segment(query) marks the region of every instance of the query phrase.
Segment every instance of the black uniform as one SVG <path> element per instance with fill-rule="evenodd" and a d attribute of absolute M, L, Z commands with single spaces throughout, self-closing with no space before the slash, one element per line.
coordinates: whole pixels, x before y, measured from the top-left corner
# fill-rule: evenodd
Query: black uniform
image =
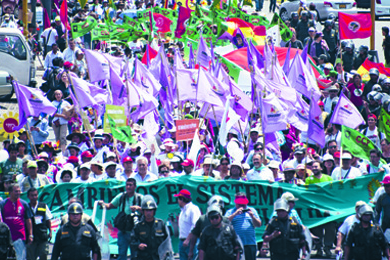
<path fill-rule="evenodd" d="M 0 222 L 0 259 L 6 259 L 10 256 L 13 255 L 13 244 L 10 230 L 8 226 L 4 222 Z"/>
<path fill-rule="evenodd" d="M 36 223 L 35 218 L 32 219 L 34 242 L 37 240 L 41 242 L 47 242 L 48 238 L 48 228 L 46 224 L 47 219 L 46 218 L 46 204 L 42 202 L 38 202 L 36 213 L 34 215 L 33 209 L 30 210 L 33 212 L 34 217 L 40 217 L 42 221 L 38 224 Z"/>
<path fill-rule="evenodd" d="M 97 242 L 97 237 L 96 233 L 93 228 L 89 225 L 83 222 L 77 227 L 72 226 L 70 222 L 68 222 L 59 229 L 56 235 L 56 239 L 54 245 L 52 255 L 52 260 L 57 260 L 61 254 L 61 260 L 89 260 L 91 251 L 94 254 L 99 254 L 100 250 L 99 246 Z"/>
<path fill-rule="evenodd" d="M 335 59 L 337 51 L 337 47 L 338 39 L 336 31 L 333 29 L 329 30 L 329 31 L 324 29 L 323 32 L 323 38 L 326 42 L 329 48 L 329 54 L 331 58 L 330 62 L 333 64 L 335 61 Z"/>
<path fill-rule="evenodd" d="M 308 32 L 309 26 L 309 21 L 306 21 L 300 20 L 297 25 L 296 30 L 296 38 L 302 43 L 305 39 L 305 38 L 309 36 Z"/>
<path fill-rule="evenodd" d="M 203 230 L 207 227 L 211 225 L 211 224 L 207 216 L 208 215 L 203 215 L 201 216 L 200 216 L 196 223 L 194 228 L 191 231 L 192 234 L 199 238 Z M 231 224 L 231 223 L 227 217 L 222 216 L 222 222 L 226 224 Z"/>
<path fill-rule="evenodd" d="M 358 56 L 357 54 L 354 60 L 353 66 L 354 70 L 358 70 L 358 69 L 363 63 L 367 58 L 369 56 L 365 55 L 358 54 Z"/>
<path fill-rule="evenodd" d="M 383 233 L 381 228 L 376 224 L 372 224 L 367 228 L 363 228 L 362 223 L 355 223 L 351 228 L 349 232 L 346 240 L 346 244 L 350 249 L 352 259 L 357 260 L 382 260 L 382 252 L 385 252 L 388 246 L 386 239 Z"/>
<path fill-rule="evenodd" d="M 238 239 L 238 237 L 232 225 L 224 223 L 222 223 L 220 228 L 216 228 L 210 225 L 205 228 L 201 234 L 198 249 L 205 251 L 205 260 L 212 260 L 221 259 L 232 260 L 236 259 L 236 255 L 238 251 L 242 251 L 241 245 Z"/>
<path fill-rule="evenodd" d="M 269 242 L 270 246 L 271 258 L 273 260 L 297 260 L 299 257 L 299 249 L 303 246 L 305 241 L 305 237 L 302 226 L 298 222 L 295 218 L 290 217 L 286 219 L 280 219 L 277 217 L 273 217 L 270 222 L 266 227 L 265 234 L 264 232 L 263 237 L 271 235 L 275 231 L 280 231 L 281 233 L 279 236 L 273 239 Z"/>
<path fill-rule="evenodd" d="M 344 68 L 345 71 L 350 72 L 352 70 L 352 66 L 354 61 L 354 53 L 352 52 L 343 52 L 342 56 L 342 60 Z"/>
<path fill-rule="evenodd" d="M 136 258 L 134 259 L 141 260 L 159 260 L 158 248 L 168 237 L 167 229 L 163 220 L 155 218 L 154 222 L 146 222 L 143 217 L 142 221 L 135 225 L 131 237 L 131 242 L 132 252 L 136 251 Z M 138 246 L 142 243 L 148 246 L 143 250 L 139 250 Z"/>

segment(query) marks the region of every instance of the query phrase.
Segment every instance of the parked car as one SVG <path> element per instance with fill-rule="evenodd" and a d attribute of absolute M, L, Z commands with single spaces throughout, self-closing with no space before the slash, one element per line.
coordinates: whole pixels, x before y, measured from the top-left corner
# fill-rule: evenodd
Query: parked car
<path fill-rule="evenodd" d="M 390 0 L 377 0 L 375 1 L 376 17 L 385 16 L 390 16 Z M 369 9 L 371 6 L 371 1 L 369 0 L 355 0 L 358 8 L 364 8 Z"/>
<path fill-rule="evenodd" d="M 36 83 L 35 75 L 36 73 L 35 63 L 33 59 L 32 52 L 29 45 L 19 29 L 1 28 L 0 29 L 0 94 L 0 99 L 8 99 L 12 97 L 14 91 L 11 83 L 11 79 L 17 80 L 20 84 L 28 86 L 35 87 Z"/>
<path fill-rule="evenodd" d="M 328 19 L 330 14 L 334 14 L 337 18 L 339 12 L 347 13 L 352 14 L 357 13 L 356 4 L 353 0 L 329 0 L 325 1 L 313 0 L 309 3 L 314 3 L 316 7 L 317 16 L 319 21 L 323 21 Z M 280 17 L 284 20 L 291 19 L 291 13 L 298 11 L 300 0 L 289 0 L 280 5 L 279 11 L 280 9 Z M 390 1 L 390 0 L 386 0 L 386 1 Z"/>

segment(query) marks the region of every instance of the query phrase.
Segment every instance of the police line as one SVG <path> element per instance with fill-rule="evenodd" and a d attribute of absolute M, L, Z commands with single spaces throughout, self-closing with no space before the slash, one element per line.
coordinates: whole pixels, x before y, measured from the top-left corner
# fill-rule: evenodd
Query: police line
<path fill-rule="evenodd" d="M 332 221 L 340 220 L 354 213 L 354 206 L 356 201 L 361 200 L 368 202 L 372 199 L 377 189 L 381 186 L 380 182 L 383 178 L 383 173 L 376 173 L 349 180 L 299 186 L 283 183 L 270 183 L 266 181 L 253 181 L 249 182 L 239 181 L 216 181 L 211 178 L 205 177 L 186 176 L 165 178 L 149 183 L 137 183 L 137 192 L 144 194 L 151 194 L 155 199 L 158 205 L 156 217 L 167 221 L 173 232 L 177 230 L 177 216 L 181 213 L 175 196 L 181 189 L 187 189 L 191 192 L 193 203 L 199 206 L 203 213 L 206 212 L 208 198 L 215 194 L 222 196 L 228 208 L 234 207 L 234 198 L 236 192 L 246 192 L 249 202 L 249 206 L 257 210 L 263 223 L 262 227 L 256 229 L 256 237 L 259 242 L 273 210 L 273 203 L 286 191 L 293 193 L 295 197 L 299 198 L 295 207 L 305 226 L 311 228 Z M 85 213 L 91 215 L 95 200 L 103 200 L 108 203 L 119 193 L 125 191 L 125 182 L 109 180 L 105 180 L 87 184 L 53 184 L 39 188 L 39 201 L 45 202 L 51 210 L 55 218 L 52 225 L 55 232 L 58 227 L 60 216 L 66 213 L 69 199 L 76 196 L 83 201 Z M 116 240 L 117 231 L 112 224 L 115 217 L 118 213 L 117 209 L 107 211 L 106 221 L 110 236 L 110 250 L 112 254 L 117 252 Z M 96 224 L 100 221 L 102 209 L 98 208 Z M 173 249 L 178 250 L 176 244 L 178 239 L 173 236 Z M 28 201 L 26 193 L 22 193 L 22 199 Z M 2 198 L 6 197 L 6 193 L 1 193 Z"/>

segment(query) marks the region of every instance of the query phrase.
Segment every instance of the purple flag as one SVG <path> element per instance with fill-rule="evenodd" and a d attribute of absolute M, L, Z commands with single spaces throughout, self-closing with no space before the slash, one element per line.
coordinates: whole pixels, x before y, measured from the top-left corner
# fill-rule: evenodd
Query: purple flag
<path fill-rule="evenodd" d="M 179 83 L 177 86 L 179 92 L 180 98 L 181 101 L 184 102 L 188 100 L 192 101 L 196 101 L 196 89 L 197 85 L 196 83 L 198 79 L 198 70 L 192 69 L 177 69 L 176 72 L 177 82 Z"/>
<path fill-rule="evenodd" d="M 147 62 L 147 68 L 150 68 L 150 55 L 149 50 L 149 46 L 148 44 L 146 48 Z"/>
<path fill-rule="evenodd" d="M 265 97 L 266 98 L 261 97 L 261 111 L 262 121 L 263 133 L 271 133 L 276 131 L 285 130 L 287 129 L 287 113 L 286 108 L 282 102 L 277 98 L 275 94 L 271 93 Z"/>
<path fill-rule="evenodd" d="M 157 109 L 158 105 L 158 103 L 157 99 L 150 94 L 148 93 L 140 87 L 133 86 L 139 98 L 140 103 L 136 110 L 131 113 L 131 115 L 130 115 L 134 122 L 138 122 L 137 121 L 156 109 Z"/>
<path fill-rule="evenodd" d="M 274 133 L 265 133 L 265 147 L 269 150 L 274 151 L 278 153 L 280 153 L 280 147 L 277 140 L 275 131 Z"/>
<path fill-rule="evenodd" d="M 301 56 L 302 60 L 306 63 L 308 58 L 308 48 L 309 44 L 306 44 L 306 45 L 303 50 L 302 49 Z"/>
<path fill-rule="evenodd" d="M 195 59 L 193 51 L 192 44 L 190 46 L 189 60 L 188 67 L 190 69 L 194 69 L 195 67 Z"/>
<path fill-rule="evenodd" d="M 18 131 L 27 123 L 27 118 L 30 116 L 34 116 L 38 117 L 42 112 L 52 116 L 56 112 L 57 108 L 45 97 L 43 92 L 40 89 L 28 87 L 20 84 L 16 81 L 12 81 L 19 106 L 19 125 L 13 128 L 13 130 Z"/>
<path fill-rule="evenodd" d="M 331 118 L 330 123 L 344 125 L 350 128 L 354 129 L 359 126 L 366 123 L 365 122 L 365 121 L 360 113 L 353 103 L 345 96 L 343 92 L 342 92 L 339 98 L 339 100 L 335 108 Z"/>
<path fill-rule="evenodd" d="M 209 63 L 211 59 L 211 54 L 209 49 L 203 37 L 201 37 L 199 41 L 197 56 L 197 63 L 206 68 L 209 68 Z"/>
<path fill-rule="evenodd" d="M 183 62 L 183 60 L 181 56 L 180 51 L 179 49 L 175 49 L 174 60 L 174 68 L 177 69 L 185 69 Z"/>
<path fill-rule="evenodd" d="M 233 98 L 229 97 L 225 105 L 224 113 L 221 122 L 221 126 L 219 134 L 219 139 L 220 143 L 222 146 L 226 146 L 227 142 L 227 138 L 229 130 L 240 120 L 240 116 L 236 114 L 236 113 L 231 107 L 231 103 L 233 102 Z"/>
<path fill-rule="evenodd" d="M 135 61 L 135 70 L 134 74 L 133 81 L 137 86 L 141 86 L 150 94 L 151 94 L 156 97 L 161 89 L 161 85 L 158 81 L 149 70 L 145 68 L 141 61 L 140 62 L 137 58 Z"/>
<path fill-rule="evenodd" d="M 288 76 L 290 67 L 290 52 L 291 46 L 290 44 L 287 52 L 286 57 L 286 58 L 284 62 L 283 68 L 283 72 L 284 72 L 286 76 Z"/>
<path fill-rule="evenodd" d="M 92 84 L 75 76 L 74 77 L 71 73 L 70 77 L 72 78 L 73 86 L 71 93 L 71 97 L 75 105 L 78 105 L 80 109 L 86 107 L 90 106 L 96 108 L 98 104 L 97 102 L 91 94 L 90 85 L 93 85 Z"/>
<path fill-rule="evenodd" d="M 297 95 L 297 102 L 296 102 L 294 107 L 295 107 L 293 114 L 288 117 L 288 122 L 296 128 L 300 130 L 301 131 L 307 132 L 308 130 L 309 117 L 310 107 L 302 98 L 301 95 Z"/>
<path fill-rule="evenodd" d="M 230 93 L 229 86 L 223 83 L 202 68 L 199 68 L 199 79 L 197 87 L 197 91 L 196 96 L 198 101 L 202 101 L 215 106 L 219 106 L 224 107 L 224 103 L 226 102 L 226 98 Z"/>
<path fill-rule="evenodd" d="M 214 72 L 215 67 L 214 60 L 215 62 L 215 57 L 213 45 L 211 40 L 210 42 L 211 56 L 211 67 Z"/>
<path fill-rule="evenodd" d="M 289 82 L 297 91 L 304 95 L 311 100 L 311 95 L 313 96 L 314 100 L 318 101 L 321 97 L 321 93 L 319 89 L 316 81 L 304 63 L 300 55 L 299 55 L 297 51 L 292 63 L 288 77 Z"/>
<path fill-rule="evenodd" d="M 122 68 L 123 58 L 117 57 L 110 55 L 107 53 L 103 53 L 104 59 L 105 57 L 108 62 L 111 69 L 112 68 L 120 75 L 122 75 Z"/>
<path fill-rule="evenodd" d="M 123 80 L 116 71 L 112 68 L 110 68 L 110 75 L 111 81 L 110 79 L 112 93 L 113 103 L 115 105 L 121 106 L 128 107 L 127 89 L 126 88 Z M 128 113 L 126 109 L 124 110 Z"/>
<path fill-rule="evenodd" d="M 308 137 L 309 138 L 317 143 L 323 148 L 325 145 L 325 133 L 324 128 L 323 121 L 321 116 L 322 112 L 317 102 L 314 98 L 311 98 L 310 112 L 309 115 L 309 123 L 307 135 Z"/>
<path fill-rule="evenodd" d="M 100 52 L 84 49 L 83 49 L 86 59 L 88 68 L 89 76 L 91 82 L 95 82 L 107 79 L 110 79 L 110 74 L 109 63 L 103 54 L 99 53 Z"/>
<path fill-rule="evenodd" d="M 258 68 L 260 69 L 264 68 L 264 58 L 255 46 L 251 40 L 248 47 L 248 49 L 250 49 L 253 60 L 254 58 L 254 63 L 257 64 Z"/>
<path fill-rule="evenodd" d="M 217 39 L 220 40 L 228 40 L 232 42 L 233 44 L 233 37 L 229 32 L 225 32 Z"/>

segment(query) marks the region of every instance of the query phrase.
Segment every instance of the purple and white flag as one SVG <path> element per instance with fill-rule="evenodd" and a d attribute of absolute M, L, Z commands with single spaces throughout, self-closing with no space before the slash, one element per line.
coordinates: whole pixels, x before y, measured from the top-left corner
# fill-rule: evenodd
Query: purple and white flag
<path fill-rule="evenodd" d="M 295 104 L 295 111 L 291 116 L 289 113 L 288 122 L 293 126 L 301 131 L 307 132 L 308 130 L 309 117 L 310 107 L 302 98 L 300 94 L 298 94 L 297 97 L 297 101 Z"/>
<path fill-rule="evenodd" d="M 145 68 L 141 61 L 137 58 L 135 61 L 135 70 L 134 74 L 133 81 L 137 86 L 142 86 L 148 93 L 153 95 L 155 97 L 157 96 L 161 88 L 161 85 L 158 81 L 149 70 Z"/>
<path fill-rule="evenodd" d="M 224 113 L 221 122 L 221 126 L 219 134 L 219 140 L 221 145 L 225 147 L 227 143 L 227 138 L 229 131 L 235 124 L 239 122 L 240 118 L 241 117 L 237 114 L 235 112 L 231 107 L 231 102 L 235 102 L 233 97 L 229 97 L 225 105 Z"/>
<path fill-rule="evenodd" d="M 318 87 L 318 85 L 311 73 L 306 66 L 301 57 L 297 52 L 292 63 L 288 77 L 290 84 L 299 92 L 304 95 L 311 100 L 311 95 L 316 102 L 321 98 L 321 93 Z"/>
<path fill-rule="evenodd" d="M 20 84 L 16 81 L 12 81 L 17 99 L 19 107 L 19 125 L 13 128 L 13 130 L 18 131 L 27 123 L 27 118 L 30 116 L 34 116 L 38 117 L 42 112 L 52 116 L 56 112 L 57 108 L 44 96 L 44 92 L 37 88 L 33 88 L 25 86 Z"/>
<path fill-rule="evenodd" d="M 339 100 L 334 110 L 330 123 L 343 125 L 353 129 L 363 124 L 365 124 L 365 120 L 364 119 L 355 106 L 344 94 L 343 92 L 342 92 L 339 98 Z"/>
<path fill-rule="evenodd" d="M 181 102 L 184 102 L 188 100 L 192 101 L 196 101 L 196 97 L 198 76 L 198 70 L 192 69 L 176 69 L 177 85 L 178 90 L 179 94 L 179 98 Z"/>
<path fill-rule="evenodd" d="M 309 117 L 309 123 L 307 135 L 308 137 L 309 138 L 317 143 L 323 148 L 325 145 L 325 134 L 323 121 L 321 116 L 322 112 L 317 102 L 314 98 L 311 98 L 311 103 Z"/>
<path fill-rule="evenodd" d="M 209 68 L 209 63 L 211 59 L 211 53 L 203 37 L 201 37 L 199 41 L 197 56 L 196 55 L 197 63 L 199 63 L 201 67 L 202 66 L 206 68 Z"/>
<path fill-rule="evenodd" d="M 261 97 L 261 111 L 262 121 L 263 133 L 271 133 L 276 131 L 285 130 L 287 129 L 287 112 L 284 105 L 282 103 L 276 96 L 275 94 L 271 93 L 265 97 Z"/>
<path fill-rule="evenodd" d="M 107 79 L 110 79 L 110 68 L 109 63 L 103 54 L 99 53 L 99 52 L 86 49 L 83 49 L 86 59 L 88 68 L 89 76 L 91 82 L 95 82 Z"/>
<path fill-rule="evenodd" d="M 199 68 L 199 79 L 197 87 L 196 97 L 198 101 L 202 101 L 215 106 L 219 106 L 224 107 L 224 101 L 226 101 L 226 97 L 229 93 L 229 86 L 223 83 L 202 68 Z"/>

